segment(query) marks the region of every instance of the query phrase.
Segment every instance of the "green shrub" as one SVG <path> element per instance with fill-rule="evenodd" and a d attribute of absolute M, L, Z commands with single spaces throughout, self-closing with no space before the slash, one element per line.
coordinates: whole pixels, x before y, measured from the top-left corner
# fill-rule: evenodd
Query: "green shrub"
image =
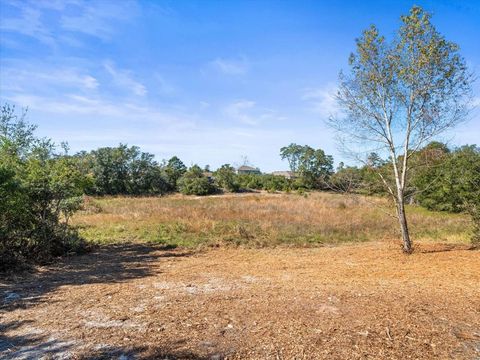
<path fill-rule="evenodd" d="M 234 168 L 228 164 L 224 164 L 214 174 L 215 182 L 219 188 L 221 188 L 230 192 L 238 192 L 240 188 L 240 185 L 238 181 L 236 173 Z"/>
<path fill-rule="evenodd" d="M 178 186 L 179 190 L 182 194 L 189 195 L 196 195 L 200 196 L 207 195 L 215 193 L 218 189 L 214 186 L 208 178 L 204 176 L 202 169 L 198 166 L 194 164 L 178 181 Z"/>
<path fill-rule="evenodd" d="M 67 225 L 72 214 L 80 207 L 85 179 L 78 170 L 73 159 L 65 154 L 55 154 L 55 146 L 48 140 L 35 138 L 34 133 L 35 128 L 25 122 L 25 112 L 18 117 L 13 107 L 6 105 L 1 108 L 0 123 L 0 255 L 2 260 L 0 270 L 4 270 L 22 262 L 30 262 L 45 263 L 66 252 L 79 251 L 83 244 L 75 231 Z"/>

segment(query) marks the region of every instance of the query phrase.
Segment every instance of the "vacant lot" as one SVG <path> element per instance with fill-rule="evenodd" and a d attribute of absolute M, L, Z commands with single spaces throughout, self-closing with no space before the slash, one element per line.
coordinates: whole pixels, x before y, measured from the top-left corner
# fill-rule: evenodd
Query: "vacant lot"
<path fill-rule="evenodd" d="M 312 193 L 307 196 L 264 193 L 216 196 L 200 198 L 177 196 L 170 196 L 162 198 L 120 198 L 88 199 L 87 210 L 74 217 L 74 223 L 80 227 L 82 235 L 91 241 L 102 243 L 114 243 L 128 241 L 152 242 L 160 244 L 192 247 L 208 245 L 245 245 L 251 247 L 258 247 L 276 245 L 299 245 L 336 244 L 346 242 L 375 241 L 398 238 L 396 220 L 386 214 L 385 201 L 373 198 L 353 197 L 324 193 Z M 470 226 L 467 216 L 433 212 L 416 207 L 408 208 L 413 239 L 424 241 L 447 242 L 468 242 Z"/>
<path fill-rule="evenodd" d="M 296 195 L 249 194 L 229 197 L 189 198 L 179 197 L 133 199 L 124 198 L 90 199 L 86 210 L 73 219 L 87 237 L 103 244 L 92 253 L 63 259 L 58 265 L 40 268 L 33 274 L 10 275 L 0 281 L 0 358 L 15 359 L 60 358 L 65 359 L 359 359 L 476 359 L 480 357 L 480 251 L 467 250 L 468 220 L 463 217 L 409 208 L 411 223 L 417 246 L 414 255 L 402 255 L 392 227 L 395 223 L 380 210 L 372 207 L 371 200 L 326 194 L 313 194 L 306 198 Z M 164 245 L 185 245 L 173 250 Z"/>
<path fill-rule="evenodd" d="M 181 250 L 167 251 L 143 245 L 106 246 L 94 253 L 69 259 L 59 266 L 43 269 L 40 273 L 4 282 L 1 313 L 0 358 L 38 358 L 45 354 L 54 354 L 60 358 L 94 359 L 103 358 L 267 359 L 448 359 L 477 359 L 480 354 L 480 252 L 427 244 L 410 256 L 402 255 L 395 244 L 368 243 L 354 245 L 308 249 L 222 249 L 193 254 Z"/>

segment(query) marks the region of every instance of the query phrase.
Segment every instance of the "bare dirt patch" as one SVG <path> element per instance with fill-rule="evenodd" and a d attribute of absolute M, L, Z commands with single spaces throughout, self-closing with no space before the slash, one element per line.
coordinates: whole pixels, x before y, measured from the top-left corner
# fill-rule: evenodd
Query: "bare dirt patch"
<path fill-rule="evenodd" d="M 401 254 L 397 245 L 386 243 L 366 243 L 346 246 L 300 249 L 222 249 L 192 254 L 181 250 L 169 251 L 142 245 L 104 246 L 93 254 L 66 259 L 61 265 L 42 269 L 36 273 L 2 280 L 0 292 L 0 358 L 38 358 L 42 357 L 84 359 L 108 358 L 131 359 L 139 358 L 198 359 L 363 359 L 367 358 L 408 359 L 450 358 L 473 359 L 480 358 L 480 252 L 423 243 L 411 257 Z"/>

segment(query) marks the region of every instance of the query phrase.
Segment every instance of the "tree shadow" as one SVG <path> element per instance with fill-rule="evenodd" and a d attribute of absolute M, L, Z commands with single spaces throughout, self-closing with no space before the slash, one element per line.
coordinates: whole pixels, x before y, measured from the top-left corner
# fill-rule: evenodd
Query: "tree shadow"
<path fill-rule="evenodd" d="M 213 359 L 219 360 L 224 358 L 223 354 L 218 352 L 202 354 L 187 350 L 179 349 L 183 344 L 182 342 L 170 344 L 166 346 L 144 347 L 116 347 L 106 346 L 99 349 L 82 349 L 76 348 L 77 341 L 64 341 L 56 338 L 50 335 L 44 335 L 41 333 L 33 333 L 18 335 L 6 335 L 6 333 L 28 325 L 34 321 L 29 320 L 24 320 L 0 324 L 0 358 L 5 360 L 22 359 L 33 359 L 72 358 L 82 360 L 121 359 L 125 360 L 134 359 L 167 359 L 171 360 L 176 359 L 202 360 Z"/>
<path fill-rule="evenodd" d="M 105 360 L 114 358 L 127 360 L 134 359 L 143 359 L 148 360 L 152 359 L 185 360 L 210 360 L 214 359 L 217 360 L 224 359 L 224 355 L 220 353 L 201 354 L 190 350 L 175 349 L 175 346 L 167 346 L 162 348 L 158 347 L 151 348 L 147 347 L 138 347 L 122 348 L 110 347 L 100 350 L 87 351 L 80 354 L 76 354 L 76 358 L 80 360 Z"/>
<path fill-rule="evenodd" d="M 8 311 L 18 308 L 26 308 L 43 301 L 46 294 L 61 286 L 68 285 L 79 285 L 98 283 L 116 283 L 158 274 L 162 272 L 160 267 L 162 263 L 158 259 L 162 258 L 191 256 L 191 252 L 179 250 L 167 250 L 161 246 L 142 244 L 119 244 L 100 247 L 93 252 L 82 255 L 62 258 L 57 264 L 42 268 L 32 273 L 11 274 L 0 279 L 0 311 Z"/>
<path fill-rule="evenodd" d="M 27 326 L 34 321 L 28 320 L 23 320 L 0 324 L 0 358 L 5 359 L 38 359 L 53 356 L 68 351 L 73 342 L 60 341 L 52 337 L 47 338 L 39 332 L 31 332 L 27 334 L 15 335 L 5 335 L 9 331 L 13 331 L 24 326 Z"/>
<path fill-rule="evenodd" d="M 439 253 L 452 251 L 456 251 L 475 250 L 475 249 L 472 245 L 464 244 L 453 244 L 445 243 L 423 244 L 416 246 L 414 251 L 418 253 L 426 254 L 431 253 Z"/>

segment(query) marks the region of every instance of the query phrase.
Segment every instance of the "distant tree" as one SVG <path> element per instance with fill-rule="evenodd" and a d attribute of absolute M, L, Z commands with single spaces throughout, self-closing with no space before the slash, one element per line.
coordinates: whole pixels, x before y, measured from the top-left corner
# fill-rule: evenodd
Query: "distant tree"
<path fill-rule="evenodd" d="M 280 153 L 282 159 L 287 159 L 290 169 L 295 175 L 299 177 L 298 183 L 299 181 L 300 186 L 310 188 L 325 188 L 326 181 L 333 172 L 333 157 L 329 155 L 326 155 L 324 151 L 320 149 L 315 149 L 307 145 L 303 146 L 292 143 L 288 146 L 281 148 Z"/>
<path fill-rule="evenodd" d="M 77 164 L 81 171 L 91 173 L 94 184 L 93 188 L 93 192 L 101 195 L 140 195 L 163 194 L 169 190 L 169 185 L 157 162 L 153 159 L 155 155 L 140 151 L 139 147 L 135 146 L 128 147 L 126 144 L 121 144 L 117 147 L 106 147 L 100 148 L 89 153 L 76 154 Z"/>
<path fill-rule="evenodd" d="M 239 191 L 240 187 L 235 170 L 230 164 L 223 164 L 220 168 L 216 170 L 214 174 L 215 182 L 217 186 L 221 188 L 231 192 L 235 192 Z"/>
<path fill-rule="evenodd" d="M 404 253 L 412 252 L 412 243 L 409 232 L 405 210 L 405 201 L 409 178 L 409 159 L 433 137 L 456 124 L 463 119 L 467 110 L 468 96 L 471 92 L 471 76 L 468 72 L 465 61 L 459 54 L 457 45 L 445 39 L 435 28 L 430 21 L 430 15 L 419 7 L 413 6 L 408 16 L 401 16 L 402 24 L 394 40 L 389 43 L 373 25 L 356 40 L 357 50 L 349 59 L 350 75 L 340 75 L 340 84 L 337 98 L 344 114 L 330 120 L 330 125 L 337 129 L 345 144 L 356 145 L 357 154 L 365 150 L 366 146 L 371 145 L 378 151 L 385 151 L 390 155 L 391 176 L 394 186 L 379 173 L 386 188 L 394 202 L 402 236 Z"/>
<path fill-rule="evenodd" d="M 326 155 L 322 149 L 314 149 L 305 145 L 298 166 L 298 172 L 304 184 L 308 188 L 326 188 L 326 182 L 331 174 L 333 173 L 333 157 L 330 155 Z"/>
<path fill-rule="evenodd" d="M 298 145 L 294 143 L 292 143 L 289 145 L 281 148 L 280 151 L 280 155 L 282 160 L 283 160 L 287 159 L 289 166 L 291 172 L 295 174 L 298 170 L 300 160 L 304 152 L 304 146 Z"/>
<path fill-rule="evenodd" d="M 211 194 L 217 191 L 216 187 L 212 184 L 208 178 L 204 176 L 203 171 L 198 165 L 194 165 L 186 171 L 178 181 L 178 188 L 181 193 L 187 195 L 196 195 L 201 196 Z"/>
<path fill-rule="evenodd" d="M 169 185 L 172 191 L 176 191 L 178 189 L 177 182 L 185 173 L 187 170 L 187 168 L 181 160 L 177 156 L 173 156 L 173 157 L 169 159 L 167 163 L 163 168 L 165 174 Z"/>

